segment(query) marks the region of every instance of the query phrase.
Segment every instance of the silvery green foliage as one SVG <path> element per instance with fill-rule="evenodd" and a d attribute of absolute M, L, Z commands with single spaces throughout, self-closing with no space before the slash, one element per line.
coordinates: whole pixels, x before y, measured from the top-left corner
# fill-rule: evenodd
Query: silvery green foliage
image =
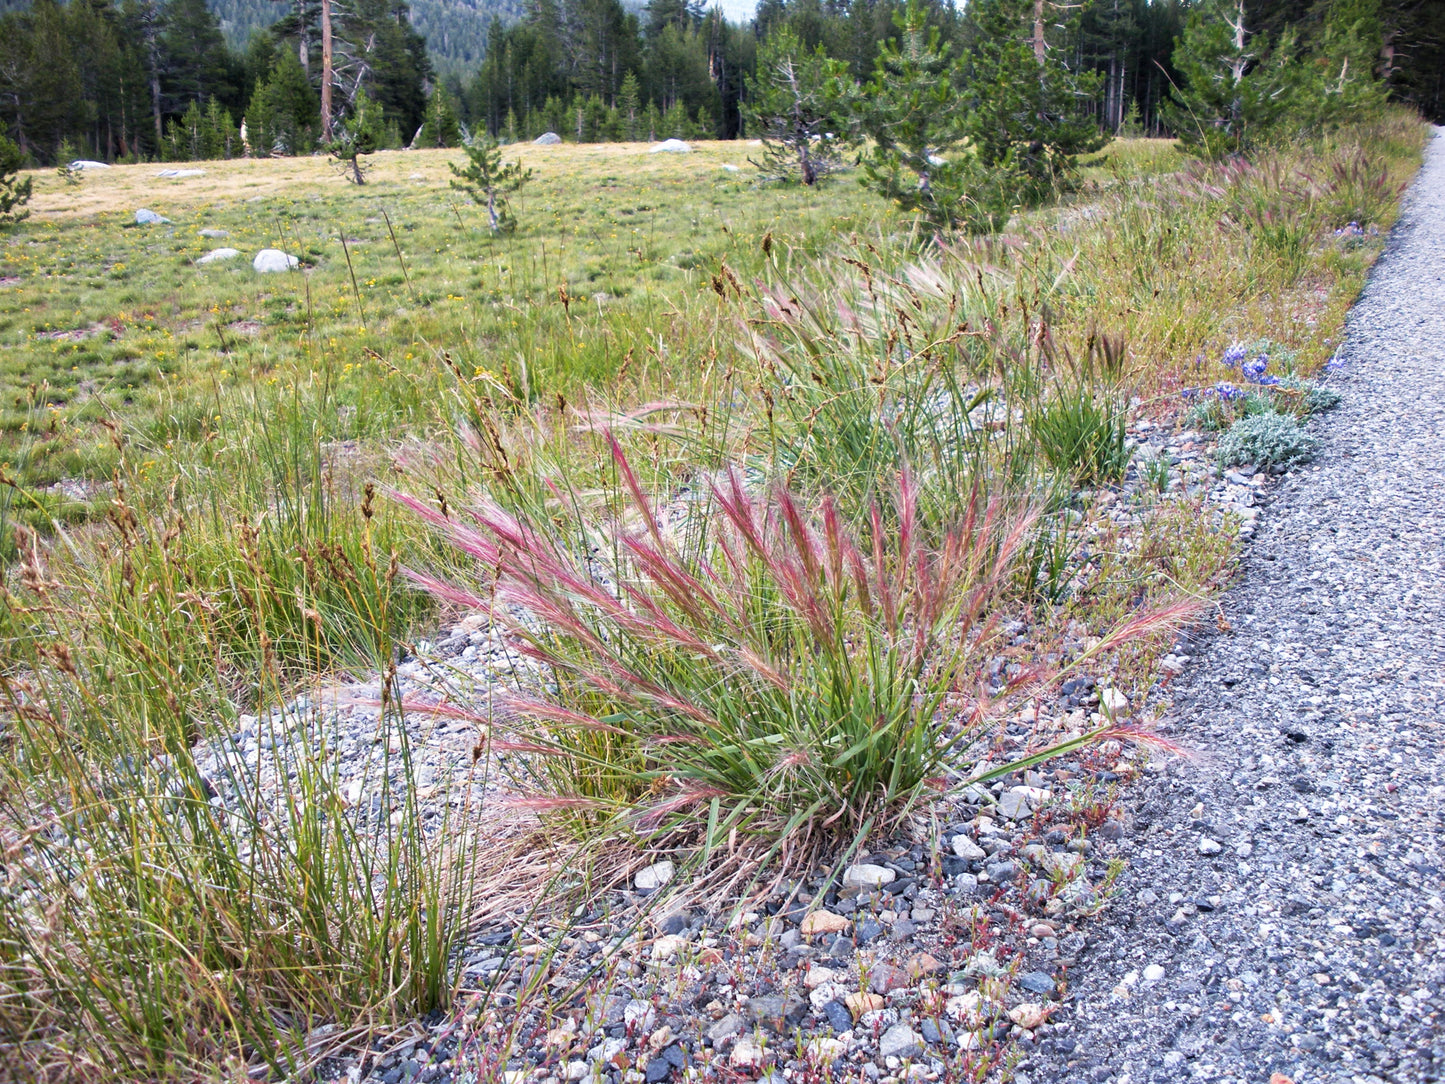
<path fill-rule="evenodd" d="M 1340 402 L 1340 394 L 1331 388 L 1321 386 L 1313 381 L 1286 376 L 1278 385 L 1281 392 L 1298 394 L 1303 414 L 1321 413 L 1335 408 Z"/>
<path fill-rule="evenodd" d="M 1219 440 L 1217 454 L 1220 464 L 1226 467 L 1244 464 L 1260 466 L 1291 466 L 1310 461 L 1318 447 L 1318 440 L 1306 431 L 1292 414 L 1263 413 L 1244 417 L 1235 422 Z"/>

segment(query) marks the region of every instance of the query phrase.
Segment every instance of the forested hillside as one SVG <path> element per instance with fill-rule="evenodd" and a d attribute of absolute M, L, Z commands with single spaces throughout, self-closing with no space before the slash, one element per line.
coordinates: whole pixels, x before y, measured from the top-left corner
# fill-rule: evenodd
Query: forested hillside
<path fill-rule="evenodd" d="M 753 19 L 735 23 L 696 0 L 653 0 L 635 11 L 614 0 L 354 0 L 68 0 L 40 0 L 0 17 L 0 120 L 28 160 L 44 164 L 73 157 L 174 159 L 309 153 L 331 142 L 334 126 L 377 106 L 367 146 L 450 145 L 479 128 L 507 141 L 553 131 L 570 140 L 728 138 L 761 133 L 769 122 L 756 105 L 786 81 L 795 100 L 784 110 L 825 111 L 828 130 L 865 131 L 856 95 L 878 72 L 903 23 L 900 0 L 762 0 Z M 1436 119 L 1445 114 L 1445 4 L 1421 0 L 977 0 L 965 5 L 928 0 L 917 4 L 920 34 L 937 36 L 946 93 L 934 110 L 977 112 L 986 92 L 977 69 L 1003 40 L 1047 66 L 1052 75 L 1013 106 L 1048 126 L 1077 114 L 1101 133 L 1188 134 L 1182 128 L 1221 129 L 1230 140 L 1275 114 L 1291 112 L 1290 101 L 1345 99 L 1373 80 Z M 1204 113 L 1180 108 L 1177 99 L 1191 75 L 1180 63 L 1180 41 L 1197 22 L 1215 59 L 1232 58 Z M 1027 67 L 1016 56 L 996 77 L 1013 83 Z M 815 73 L 816 86 L 783 74 L 801 66 Z M 334 48 L 323 46 L 327 14 Z"/>

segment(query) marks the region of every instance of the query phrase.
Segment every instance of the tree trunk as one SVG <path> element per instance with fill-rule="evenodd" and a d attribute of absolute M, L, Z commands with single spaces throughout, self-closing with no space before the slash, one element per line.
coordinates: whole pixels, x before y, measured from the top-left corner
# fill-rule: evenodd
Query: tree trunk
<path fill-rule="evenodd" d="M 321 106 L 321 118 L 322 140 L 329 143 L 332 139 L 332 81 L 333 59 L 331 0 L 321 0 L 320 9 L 322 60 Z"/>
<path fill-rule="evenodd" d="M 1034 12 L 1032 42 L 1035 59 L 1040 64 L 1044 64 L 1046 53 L 1046 46 L 1044 30 L 1044 14 L 1045 0 L 1034 0 Z"/>
<path fill-rule="evenodd" d="M 309 48 L 310 42 L 306 17 L 305 6 L 306 0 L 296 0 L 298 44 L 298 58 L 304 72 L 309 76 Z"/>

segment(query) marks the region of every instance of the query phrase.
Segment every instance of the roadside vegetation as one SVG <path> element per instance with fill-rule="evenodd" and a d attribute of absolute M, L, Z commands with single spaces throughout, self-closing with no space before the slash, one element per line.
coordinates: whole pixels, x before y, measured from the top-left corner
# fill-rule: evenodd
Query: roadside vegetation
<path fill-rule="evenodd" d="M 485 147 L 471 155 L 471 203 L 449 184 L 461 151 L 369 152 L 349 183 L 321 158 L 207 163 L 205 175 L 159 182 L 151 165 L 31 177 L 30 218 L 5 235 L 0 267 L 0 555 L 4 558 L 0 736 L 0 1034 L 26 1074 L 48 1079 L 290 1076 L 325 1053 L 453 1007 L 460 946 L 498 869 L 497 825 L 552 857 L 556 914 L 574 905 L 560 875 L 597 887 L 665 857 L 719 908 L 859 849 L 935 799 L 1104 739 L 1148 740 L 1147 720 L 1114 712 L 1005 750 L 996 725 L 1083 674 L 1138 698 L 1154 683 L 1156 661 L 1228 580 L 1237 520 L 1208 504 L 1212 476 L 1138 453 L 1147 433 L 1219 434 L 1224 465 L 1289 466 L 1309 455 L 1300 420 L 1330 404 L 1318 385 L 1420 155 L 1425 126 L 1379 105 L 1297 143 L 1261 139 L 1248 160 L 1147 139 L 1071 143 L 1038 169 L 959 134 L 960 163 L 1028 182 L 1030 197 L 964 214 L 881 197 L 913 151 L 886 147 L 856 172 L 797 186 L 759 182 L 737 143 L 653 156 L 637 145 Z M 485 613 L 525 665 L 465 703 L 407 697 L 397 667 L 461 610 Z M 510 801 L 494 810 L 453 803 L 441 825 L 424 817 L 408 717 L 431 714 L 475 727 L 475 773 Z M 376 802 L 358 804 L 318 723 L 328 695 L 364 677 L 375 689 Z M 249 260 L 262 247 L 295 254 L 297 271 L 258 275 Z M 241 753 L 246 734 L 285 765 L 272 773 Z M 242 251 L 235 261 L 194 262 L 223 244 Z M 140 206 L 171 221 L 137 226 Z"/>

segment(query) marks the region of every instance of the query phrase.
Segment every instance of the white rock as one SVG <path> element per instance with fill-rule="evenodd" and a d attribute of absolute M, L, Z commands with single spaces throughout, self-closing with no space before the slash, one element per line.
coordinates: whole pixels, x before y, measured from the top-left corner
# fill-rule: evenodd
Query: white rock
<path fill-rule="evenodd" d="M 735 1045 L 729 1057 L 730 1064 L 736 1068 L 755 1068 L 762 1065 L 766 1056 L 764 1051 L 751 1036 L 744 1036 Z"/>
<path fill-rule="evenodd" d="M 155 212 L 145 208 L 140 208 L 135 213 L 135 222 L 140 225 L 161 224 L 170 223 L 169 219 Z"/>
<path fill-rule="evenodd" d="M 211 239 L 221 239 L 229 236 L 229 231 L 223 229 L 211 228 L 206 228 L 198 231 L 199 236 Z"/>
<path fill-rule="evenodd" d="M 532 143 L 543 146 L 560 144 L 563 140 L 554 132 L 549 131 L 536 138 Z"/>
<path fill-rule="evenodd" d="M 1146 966 L 1143 972 L 1143 981 L 1144 985 L 1149 986 L 1155 985 L 1165 977 L 1166 972 L 1164 967 L 1156 963 Z"/>
<path fill-rule="evenodd" d="M 587 1077 L 589 1073 L 589 1068 L 586 1062 L 579 1060 L 567 1062 L 565 1070 L 565 1077 L 567 1081 L 574 1082 L 581 1081 Z"/>
<path fill-rule="evenodd" d="M 657 939 L 652 946 L 652 955 L 655 960 L 667 960 L 673 958 L 687 943 L 686 939 L 677 935 L 666 935 Z"/>
<path fill-rule="evenodd" d="M 852 865 L 845 869 L 843 877 L 843 887 L 864 888 L 878 888 L 896 880 L 896 873 L 888 868 L 871 864 L 861 863 Z"/>
<path fill-rule="evenodd" d="M 963 994 L 949 998 L 945 1005 L 945 1012 L 956 1021 L 961 1021 L 977 1015 L 982 1002 L 982 996 L 976 991 L 969 991 Z"/>
<path fill-rule="evenodd" d="M 834 1061 L 846 1052 L 846 1044 L 836 1038 L 824 1037 L 817 1037 L 809 1041 L 805 1051 L 807 1058 L 814 1063 L 828 1063 Z"/>
<path fill-rule="evenodd" d="M 649 1002 L 638 999 L 633 999 L 627 1003 L 624 1009 L 624 1022 L 632 1032 L 651 1031 L 656 1019 L 656 1011 L 654 1006 Z"/>
<path fill-rule="evenodd" d="M 986 856 L 986 852 L 974 842 L 970 836 L 961 833 L 952 837 L 951 844 L 954 854 L 959 858 L 972 861 L 983 860 Z"/>
<path fill-rule="evenodd" d="M 1036 1028 L 1047 1020 L 1047 1012 L 1040 1004 L 1027 1002 L 1016 1006 L 1008 1012 L 1009 1018 L 1020 1027 L 1031 1030 Z"/>
<path fill-rule="evenodd" d="M 1127 711 L 1129 704 L 1129 698 L 1116 688 L 1106 688 L 1100 694 L 1100 704 L 1106 714 L 1113 716 L 1117 716 Z"/>
<path fill-rule="evenodd" d="M 690 153 L 692 149 L 689 144 L 684 141 L 673 138 L 664 141 L 650 148 L 648 153 Z"/>
<path fill-rule="evenodd" d="M 212 250 L 195 261 L 198 264 L 206 264 L 231 260 L 239 256 L 240 252 L 236 249 L 223 247 Z"/>
<path fill-rule="evenodd" d="M 837 973 L 832 969 L 824 966 L 813 964 L 809 968 L 803 979 L 803 985 L 810 990 L 814 990 L 820 986 L 834 983 L 838 977 Z"/>
<path fill-rule="evenodd" d="M 157 172 L 156 177 L 174 179 L 205 175 L 206 171 L 203 169 L 165 169 Z"/>
<path fill-rule="evenodd" d="M 642 890 L 654 890 L 670 883 L 675 874 L 675 864 L 671 861 L 663 861 L 647 867 L 637 873 L 634 880 L 635 888 Z"/>
<path fill-rule="evenodd" d="M 1019 820 L 1028 816 L 1052 797 L 1051 792 L 1043 788 L 1020 786 L 1014 786 L 1000 796 L 998 807 L 1000 815 L 1011 820 Z"/>
<path fill-rule="evenodd" d="M 942 166 L 946 164 L 946 160 L 938 155 L 929 154 L 926 159 L 930 165 L 937 167 Z"/>
<path fill-rule="evenodd" d="M 733 164 L 725 163 L 720 167 L 725 171 L 734 173 L 739 172 L 739 167 Z"/>
<path fill-rule="evenodd" d="M 1222 852 L 1223 848 L 1220 843 L 1207 837 L 1201 837 L 1199 843 L 1199 852 L 1203 855 L 1209 856 L 1216 855 Z"/>
<path fill-rule="evenodd" d="M 268 273 L 279 272 L 296 269 L 299 265 L 298 258 L 276 249 L 263 249 L 253 258 L 253 269 L 259 273 Z"/>
<path fill-rule="evenodd" d="M 77 171 L 96 170 L 108 169 L 112 167 L 107 163 L 91 160 L 82 160 L 71 161 L 68 165 L 69 169 Z"/>

